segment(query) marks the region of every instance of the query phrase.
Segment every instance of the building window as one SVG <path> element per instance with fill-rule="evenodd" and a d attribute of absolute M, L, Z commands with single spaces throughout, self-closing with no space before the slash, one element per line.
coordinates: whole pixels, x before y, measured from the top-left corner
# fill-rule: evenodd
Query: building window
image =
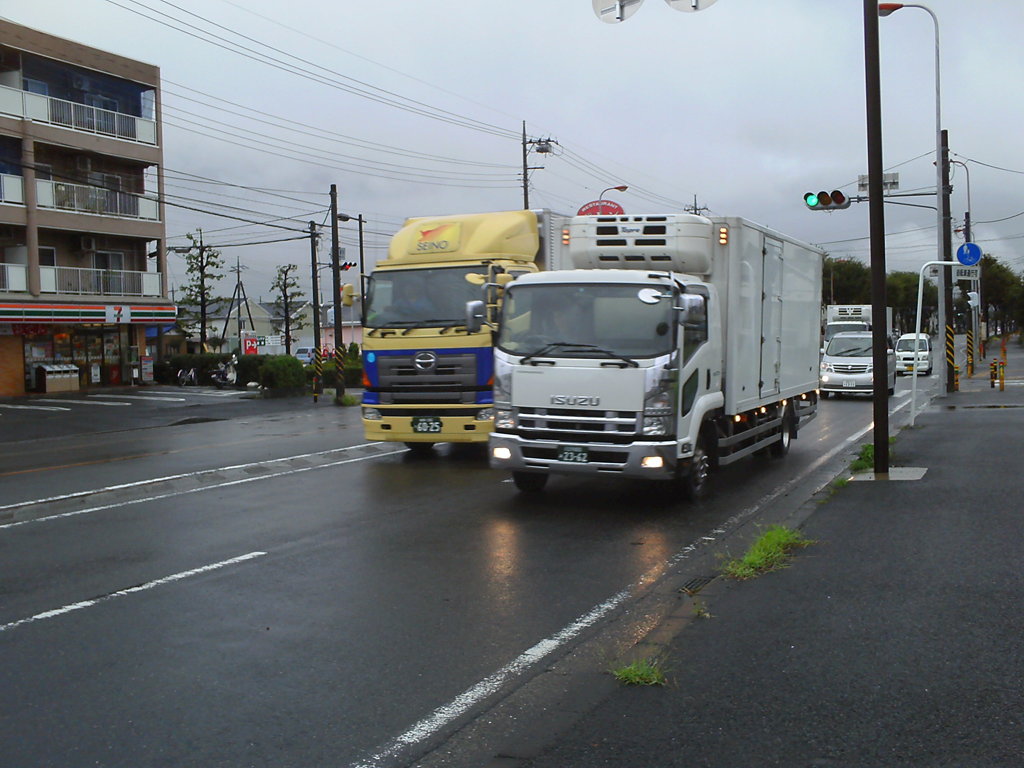
<path fill-rule="evenodd" d="M 38 249 L 40 266 L 47 266 L 56 267 L 56 248 L 48 246 L 39 246 Z"/>

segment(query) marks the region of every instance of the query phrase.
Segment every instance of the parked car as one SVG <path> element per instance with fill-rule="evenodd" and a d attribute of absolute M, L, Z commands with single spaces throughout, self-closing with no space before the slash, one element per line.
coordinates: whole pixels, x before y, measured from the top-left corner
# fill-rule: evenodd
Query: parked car
<path fill-rule="evenodd" d="M 826 398 L 831 394 L 849 394 L 853 393 L 872 394 L 874 389 L 873 374 L 873 336 L 871 332 L 841 332 L 832 337 L 825 349 L 820 366 L 821 395 Z M 894 394 L 896 382 L 896 358 L 894 350 L 887 346 L 887 395 Z"/>
<path fill-rule="evenodd" d="M 895 351 L 897 359 L 897 373 L 902 374 L 911 374 L 916 366 L 918 373 L 927 376 L 931 375 L 933 369 L 932 358 L 932 348 L 929 336 L 922 334 L 918 337 L 913 332 L 900 336 L 895 345 Z M 917 351 L 915 356 L 915 338 L 917 342 Z"/>
<path fill-rule="evenodd" d="M 292 352 L 293 356 L 297 358 L 305 365 L 311 365 L 314 361 L 314 347 L 298 347 Z"/>

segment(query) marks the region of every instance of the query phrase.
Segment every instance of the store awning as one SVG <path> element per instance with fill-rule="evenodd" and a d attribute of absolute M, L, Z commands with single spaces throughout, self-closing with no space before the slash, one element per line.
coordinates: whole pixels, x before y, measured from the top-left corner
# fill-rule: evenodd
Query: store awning
<path fill-rule="evenodd" d="M 177 309 L 175 305 L 88 304 L 51 304 L 32 302 L 0 302 L 0 323 L 79 323 L 102 324 L 142 324 L 167 323 L 175 320 L 177 316 Z"/>

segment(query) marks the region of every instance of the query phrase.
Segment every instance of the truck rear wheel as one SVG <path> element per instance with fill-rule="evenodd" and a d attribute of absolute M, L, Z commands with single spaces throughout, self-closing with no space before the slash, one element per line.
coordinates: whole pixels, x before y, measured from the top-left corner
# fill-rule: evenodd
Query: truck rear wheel
<path fill-rule="evenodd" d="M 524 493 L 538 493 L 544 489 L 548 479 L 548 474 L 516 471 L 512 473 L 513 481 L 518 490 Z"/>
<path fill-rule="evenodd" d="M 711 462 L 705 449 L 703 437 L 697 442 L 688 473 L 680 479 L 681 488 L 686 498 L 694 502 L 699 501 L 707 497 L 709 490 L 709 481 Z"/>
<path fill-rule="evenodd" d="M 774 458 L 780 458 L 785 456 L 789 451 L 793 434 L 795 417 L 793 413 L 792 406 L 787 404 L 782 419 L 780 439 L 769 447 L 770 455 Z"/>

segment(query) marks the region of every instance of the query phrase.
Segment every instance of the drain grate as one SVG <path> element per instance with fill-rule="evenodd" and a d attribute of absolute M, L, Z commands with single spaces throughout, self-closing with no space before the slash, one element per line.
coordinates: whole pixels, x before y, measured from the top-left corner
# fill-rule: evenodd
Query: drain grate
<path fill-rule="evenodd" d="M 714 576 L 700 576 L 691 579 L 680 588 L 680 591 L 690 595 L 695 595 L 712 581 L 714 580 Z"/>

